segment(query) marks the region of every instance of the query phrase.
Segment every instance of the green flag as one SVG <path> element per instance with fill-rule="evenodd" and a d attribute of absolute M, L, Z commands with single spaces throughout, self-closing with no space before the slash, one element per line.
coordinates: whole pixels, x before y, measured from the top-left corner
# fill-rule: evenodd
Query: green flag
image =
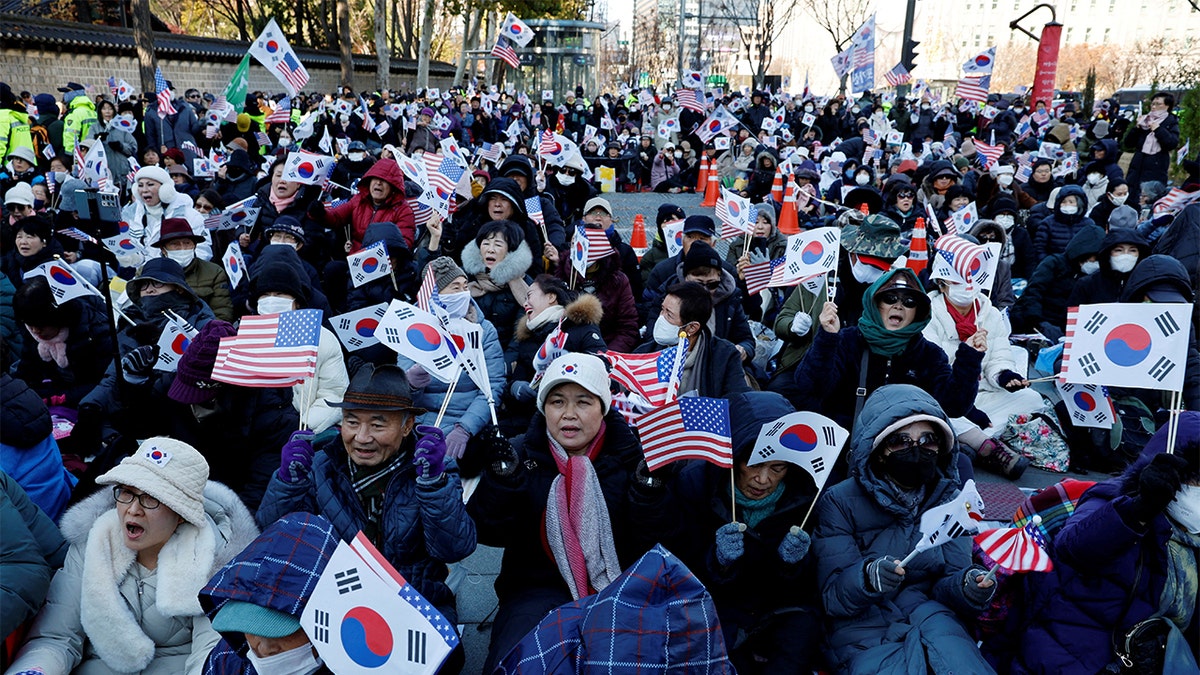
<path fill-rule="evenodd" d="M 250 55 L 248 52 L 243 58 L 238 66 L 235 70 L 229 84 L 226 88 L 224 94 L 225 99 L 233 108 L 236 113 L 240 113 L 244 110 L 244 105 L 248 90 L 248 72 L 250 59 Z"/>

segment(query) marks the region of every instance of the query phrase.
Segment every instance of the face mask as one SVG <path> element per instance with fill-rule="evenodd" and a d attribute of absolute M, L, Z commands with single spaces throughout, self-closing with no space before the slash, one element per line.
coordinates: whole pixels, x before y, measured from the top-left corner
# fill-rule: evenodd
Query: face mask
<path fill-rule="evenodd" d="M 973 305 L 974 301 L 978 297 L 979 291 L 977 287 L 973 290 L 968 290 L 968 286 L 964 285 L 954 285 L 947 288 L 946 294 L 951 303 L 957 306 L 964 307 Z"/>
<path fill-rule="evenodd" d="M 1088 261 L 1081 264 L 1081 270 L 1083 274 L 1087 275 L 1091 274 L 1095 272 L 1099 269 L 1099 261 Z"/>
<path fill-rule="evenodd" d="M 671 106 L 666 104 L 665 103 L 662 107 L 664 111 L 669 111 L 671 108 Z"/>
<path fill-rule="evenodd" d="M 682 158 L 683 154 L 681 151 L 674 151 L 673 156 L 677 159 Z"/>
<path fill-rule="evenodd" d="M 922 104 L 924 105 L 921 105 L 921 110 L 926 111 L 930 110 L 931 106 L 926 104 Z"/>
<path fill-rule="evenodd" d="M 677 344 L 679 339 L 678 336 L 681 328 L 672 324 L 661 314 L 656 320 L 653 329 L 653 335 L 655 342 L 661 346 L 673 346 Z"/>
<path fill-rule="evenodd" d="M 257 303 L 256 308 L 258 315 L 277 314 L 293 310 L 294 306 L 294 301 L 289 298 L 274 296 L 261 296 Z"/>
<path fill-rule="evenodd" d="M 1078 214 L 1078 207 L 1074 205 L 1064 205 L 1060 207 L 1061 214 L 1068 216 Z"/>
<path fill-rule="evenodd" d="M 290 146 L 292 142 L 291 138 L 287 136 L 280 136 L 278 142 L 280 146 Z"/>
<path fill-rule="evenodd" d="M 1116 271 L 1122 273 L 1127 273 L 1133 270 L 1137 262 L 1138 258 L 1138 254 L 1120 254 L 1111 256 L 1110 263 L 1112 268 Z"/>
<path fill-rule="evenodd" d="M 575 181 L 575 177 L 564 173 L 556 174 L 558 180 L 561 185 L 568 186 L 572 185 Z"/>
<path fill-rule="evenodd" d="M 884 471 L 896 482 L 905 488 L 916 488 L 927 484 L 934 478 L 937 472 L 936 462 L 931 459 L 922 457 L 921 448 L 913 447 L 894 452 L 883 459 Z"/>
<path fill-rule="evenodd" d="M 186 268 L 195 258 L 196 253 L 194 249 L 189 249 L 187 250 L 170 250 L 166 251 L 166 256 L 170 259 L 175 261 L 182 267 Z"/>
<path fill-rule="evenodd" d="M 997 179 L 998 184 L 1003 187 L 1007 187 L 1011 185 L 1013 181 L 1013 175 L 1009 174 L 1001 174 Z"/>
<path fill-rule="evenodd" d="M 856 184 L 861 186 L 866 185 L 870 182 L 870 177 L 866 174 L 858 174 L 855 178 Z"/>
<path fill-rule="evenodd" d="M 1091 173 L 1087 175 L 1087 181 L 1090 185 L 1094 185 L 1100 182 L 1101 175 L 1097 173 Z"/>
<path fill-rule="evenodd" d="M 362 161 L 365 157 L 365 153 L 361 152 L 348 152 L 348 158 L 353 162 L 358 162 Z"/>
<path fill-rule="evenodd" d="M 814 107 L 810 105 L 811 106 L 805 106 L 804 111 L 805 109 L 805 112 L 811 113 L 814 111 Z"/>
<path fill-rule="evenodd" d="M 471 300 L 470 292 L 462 291 L 464 292 L 439 294 L 439 302 L 442 306 L 452 318 L 461 318 L 465 316 L 470 306 Z"/>
<path fill-rule="evenodd" d="M 137 304 L 148 317 L 155 317 L 167 310 L 171 310 L 183 316 L 190 304 L 190 299 L 179 292 L 173 291 L 155 296 L 141 296 Z"/>
<path fill-rule="evenodd" d="M 1024 108 L 1020 107 L 1016 107 L 1013 109 L 1014 113 L 1018 115 L 1018 116 L 1023 114 L 1024 110 Z"/>
<path fill-rule="evenodd" d="M 851 270 L 854 277 L 857 281 L 863 284 L 871 284 L 884 274 L 884 270 L 878 268 L 856 260 L 852 262 Z"/>
<path fill-rule="evenodd" d="M 850 111 L 854 114 L 858 114 L 860 112 L 860 108 L 856 106 L 852 107 Z"/>
<path fill-rule="evenodd" d="M 1120 196 L 1110 196 L 1109 199 L 1115 206 L 1119 206 L 1124 205 L 1127 200 L 1128 195 L 1124 195 Z"/>
<path fill-rule="evenodd" d="M 323 662 L 314 655 L 313 647 L 309 642 L 296 648 L 267 657 L 259 657 L 252 649 L 248 649 L 246 654 L 256 672 L 283 675 L 311 675 L 322 667 Z"/>
<path fill-rule="evenodd" d="M 1167 515 L 1191 534 L 1200 534 L 1200 486 L 1188 485 L 1182 485 L 1175 498 L 1166 508 Z"/>
<path fill-rule="evenodd" d="M 54 174 L 54 180 L 56 184 L 62 184 L 69 176 L 68 172 L 56 171 Z"/>
<path fill-rule="evenodd" d="M 995 221 L 1005 229 L 1006 231 L 1011 229 L 1015 223 L 1014 217 L 1010 215 L 999 215 L 995 217 Z"/>

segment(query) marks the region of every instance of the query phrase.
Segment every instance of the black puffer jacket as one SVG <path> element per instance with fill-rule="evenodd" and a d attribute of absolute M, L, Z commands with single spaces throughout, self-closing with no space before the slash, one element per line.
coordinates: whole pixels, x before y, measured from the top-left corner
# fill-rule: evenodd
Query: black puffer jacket
<path fill-rule="evenodd" d="M 1119 301 L 1125 285 L 1132 272 L 1118 272 L 1112 268 L 1111 254 L 1116 245 L 1129 244 L 1137 247 L 1139 261 L 1143 260 L 1149 255 L 1150 249 L 1144 238 L 1131 228 L 1116 228 L 1106 233 L 1097 256 L 1100 269 L 1078 281 L 1068 298 L 1067 307 L 1085 304 L 1110 303 Z"/>
<path fill-rule="evenodd" d="M 39 354 L 36 340 L 30 335 L 25 337 L 21 359 L 14 369 L 14 374 L 29 383 L 42 399 L 61 394 L 66 396 L 65 405 L 73 407 L 99 383 L 112 359 L 112 335 L 107 318 L 107 311 L 102 299 L 92 296 L 70 300 L 59 307 L 68 331 L 66 346 L 67 367 L 60 367 L 54 360 L 44 361 Z"/>
<path fill-rule="evenodd" d="M 1052 215 L 1041 222 L 1037 229 L 1034 240 L 1035 248 L 1040 258 L 1063 252 L 1073 236 L 1086 227 L 1095 223 L 1085 215 L 1087 199 L 1083 189 L 1075 185 L 1066 185 L 1059 190 Z M 1078 212 L 1068 215 L 1063 212 L 1063 200 L 1070 196 L 1075 196 Z"/>
<path fill-rule="evenodd" d="M 1097 254 L 1105 235 L 1104 231 L 1095 225 L 1082 230 L 1074 236 L 1064 252 L 1046 257 L 1038 265 L 1029 279 L 1026 289 L 1010 311 L 1010 318 L 1014 332 L 1026 332 L 1040 329 L 1043 324 L 1054 326 L 1061 335 L 1065 328 L 1068 299 L 1079 280 L 1085 276 L 1079 265 L 1090 256 Z M 1048 336 L 1056 340 L 1058 336 Z"/>
<path fill-rule="evenodd" d="M 1153 287 L 1167 286 L 1179 292 L 1188 303 L 1194 302 L 1195 297 L 1189 281 L 1187 271 L 1179 261 L 1169 256 L 1158 254 L 1142 259 L 1130 275 L 1119 301 L 1127 303 L 1142 303 L 1147 291 Z M 1197 337 L 1195 327 L 1195 305 L 1193 305 L 1192 320 L 1193 329 L 1189 336 L 1183 388 L 1183 399 L 1185 410 L 1200 410 L 1200 353 L 1197 348 Z"/>

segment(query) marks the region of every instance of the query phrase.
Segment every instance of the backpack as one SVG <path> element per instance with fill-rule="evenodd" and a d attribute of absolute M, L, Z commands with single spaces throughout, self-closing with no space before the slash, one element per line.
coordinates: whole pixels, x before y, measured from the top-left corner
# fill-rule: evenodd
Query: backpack
<path fill-rule="evenodd" d="M 1004 444 L 1028 458 L 1033 466 L 1046 470 L 1061 473 L 1067 472 L 1069 466 L 1070 451 L 1064 436 L 1054 419 L 1045 413 L 1038 412 L 1031 414 L 1021 414 L 1011 416 L 998 438 Z"/>
<path fill-rule="evenodd" d="M 44 161 L 47 162 L 56 155 L 55 151 L 51 150 L 48 158 L 44 151 L 48 147 L 52 147 L 48 130 L 44 125 L 38 124 L 33 124 L 29 129 L 35 155 L 40 163 Z"/>

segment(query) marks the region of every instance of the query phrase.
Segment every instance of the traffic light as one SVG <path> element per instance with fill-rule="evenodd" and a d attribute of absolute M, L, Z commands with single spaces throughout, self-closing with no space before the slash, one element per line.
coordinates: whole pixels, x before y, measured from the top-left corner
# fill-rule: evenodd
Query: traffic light
<path fill-rule="evenodd" d="M 920 42 L 910 38 L 905 41 L 903 50 L 901 60 L 907 70 L 912 72 L 915 67 L 915 60 L 918 53 L 915 51 Z"/>

